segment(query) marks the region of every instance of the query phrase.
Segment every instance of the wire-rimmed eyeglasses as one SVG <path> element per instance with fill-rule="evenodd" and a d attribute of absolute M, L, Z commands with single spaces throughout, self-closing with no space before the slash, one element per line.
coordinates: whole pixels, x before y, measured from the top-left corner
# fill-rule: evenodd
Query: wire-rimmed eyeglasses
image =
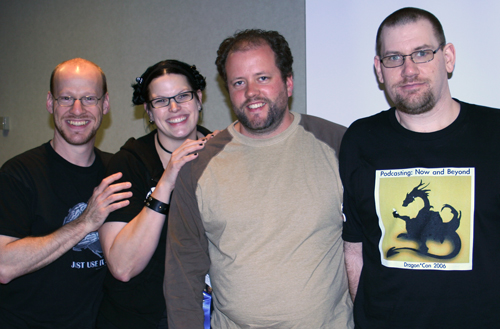
<path fill-rule="evenodd" d="M 86 106 L 88 107 L 97 105 L 98 101 L 102 99 L 104 95 L 99 98 L 96 96 L 84 96 L 78 99 L 70 96 L 61 96 L 58 98 L 54 98 L 60 106 L 65 107 L 73 106 L 76 100 L 80 101 L 82 106 Z"/>
<path fill-rule="evenodd" d="M 398 67 L 403 65 L 406 57 L 410 57 L 412 61 L 416 64 L 420 64 L 429 62 L 433 60 L 435 54 L 446 44 L 442 43 L 436 50 L 429 49 L 425 50 L 418 50 L 408 55 L 395 54 L 386 56 L 380 59 L 385 68 L 393 68 Z"/>

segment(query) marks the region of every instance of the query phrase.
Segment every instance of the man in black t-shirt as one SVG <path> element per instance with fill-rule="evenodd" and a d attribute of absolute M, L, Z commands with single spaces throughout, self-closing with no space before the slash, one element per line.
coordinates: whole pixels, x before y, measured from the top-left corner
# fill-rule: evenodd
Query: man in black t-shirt
<path fill-rule="evenodd" d="M 350 292 L 354 302 L 354 319 L 356 328 L 498 328 L 500 303 L 498 296 L 500 292 L 498 252 L 500 248 L 500 174 L 497 169 L 500 158 L 500 110 L 465 103 L 452 98 L 447 77 L 453 72 L 456 58 L 454 45 L 446 42 L 442 26 L 436 17 L 427 11 L 415 8 L 403 8 L 389 15 L 379 27 L 376 43 L 375 72 L 388 97 L 396 105 L 388 110 L 353 123 L 344 135 L 339 156 L 341 177 L 344 188 L 343 210 L 345 215 L 343 234 Z"/>
<path fill-rule="evenodd" d="M 2 192 L 0 199 L 0 328 L 93 328 L 102 290 L 102 283 L 106 269 L 97 231 L 109 213 L 128 204 L 127 198 L 132 195 L 119 192 L 130 187 L 129 183 L 111 184 L 121 177 L 120 173 L 104 178 L 105 166 L 109 155 L 94 148 L 95 135 L 101 123 L 102 118 L 109 110 L 109 100 L 104 73 L 98 66 L 87 60 L 77 58 L 59 64 L 52 73 L 46 105 L 48 112 L 53 115 L 55 130 L 51 141 L 15 157 L 4 164 L 0 170 L 0 184 Z"/>

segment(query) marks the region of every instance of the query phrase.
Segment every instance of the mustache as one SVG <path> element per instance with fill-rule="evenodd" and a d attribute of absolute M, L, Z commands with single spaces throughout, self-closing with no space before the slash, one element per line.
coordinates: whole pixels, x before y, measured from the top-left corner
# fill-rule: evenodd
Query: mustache
<path fill-rule="evenodd" d="M 262 97 L 253 97 L 255 98 L 248 99 L 242 104 L 242 108 L 247 106 L 251 103 L 256 102 L 264 102 L 269 104 L 270 103 L 269 99 Z"/>
<path fill-rule="evenodd" d="M 67 114 L 63 116 L 63 119 L 66 120 L 91 120 L 96 118 L 94 116 L 87 113 L 88 114 L 79 115 Z"/>
<path fill-rule="evenodd" d="M 395 86 L 400 87 L 402 87 L 406 85 L 414 83 L 423 84 L 428 84 L 429 82 L 428 80 L 424 80 L 416 79 L 415 78 L 411 79 L 406 78 Z"/>

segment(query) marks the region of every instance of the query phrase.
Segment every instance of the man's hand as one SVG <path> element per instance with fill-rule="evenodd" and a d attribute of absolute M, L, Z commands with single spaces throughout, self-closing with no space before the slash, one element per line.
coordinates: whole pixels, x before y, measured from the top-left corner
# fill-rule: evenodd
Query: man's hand
<path fill-rule="evenodd" d="M 122 177 L 122 173 L 117 173 L 104 179 L 99 186 L 95 188 L 92 196 L 88 202 L 86 210 L 75 220 L 64 225 L 52 233 L 46 236 L 18 238 L 0 235 L 0 283 L 5 284 L 22 275 L 33 272 L 53 262 L 77 244 L 89 233 L 97 230 L 102 224 L 110 212 L 129 205 L 129 201 L 124 199 L 131 197 L 133 193 L 129 192 L 116 193 L 132 186 L 129 182 L 120 183 L 112 185 L 111 184 Z"/>

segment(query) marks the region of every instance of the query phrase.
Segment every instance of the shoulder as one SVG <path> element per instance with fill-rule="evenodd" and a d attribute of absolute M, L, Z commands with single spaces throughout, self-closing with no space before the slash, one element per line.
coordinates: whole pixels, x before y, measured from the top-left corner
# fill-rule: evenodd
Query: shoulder
<path fill-rule="evenodd" d="M 146 170 L 150 175 L 155 177 L 163 171 L 162 165 L 154 145 L 154 139 L 156 132 L 156 130 L 148 134 L 137 139 L 132 137 L 123 145 L 117 153 L 113 155 L 109 163 L 107 172 L 109 174 L 117 172 L 126 172 L 130 171 L 137 172 L 135 171 L 142 172 Z"/>
<path fill-rule="evenodd" d="M 495 139 L 499 132 L 498 127 L 500 124 L 500 110 L 496 108 L 471 104 L 456 100 L 460 103 L 461 108 L 461 112 L 460 116 L 465 127 L 469 127 L 473 130 L 476 137 L 480 136 L 485 137 L 489 135 L 489 138 Z"/>
<path fill-rule="evenodd" d="M 233 140 L 233 136 L 229 133 L 228 129 L 224 129 L 215 136 L 207 141 L 204 149 L 199 152 L 199 157 L 194 161 L 201 164 L 206 165 L 209 161 L 223 150 L 224 150 L 225 146 L 229 144 Z"/>
<path fill-rule="evenodd" d="M 197 131 L 204 135 L 204 136 L 208 136 L 207 135 L 212 133 L 213 132 L 204 127 L 199 125 L 197 125 Z"/>
<path fill-rule="evenodd" d="M 142 159 L 151 157 L 156 155 L 156 150 L 154 144 L 154 140 L 156 133 L 156 129 L 148 134 L 141 137 L 137 139 L 133 137 L 129 138 L 126 142 L 120 149 L 112 158 L 133 158 Z"/>
<path fill-rule="evenodd" d="M 373 115 L 355 120 L 349 127 L 348 130 L 359 129 L 363 129 L 368 128 L 375 127 L 389 123 L 389 119 L 391 115 L 395 116 L 395 108 L 390 108 L 390 109 L 382 111 Z"/>
<path fill-rule="evenodd" d="M 228 129 L 225 129 L 220 132 L 214 137 L 208 140 L 203 149 L 199 151 L 199 154 L 197 158 L 185 164 L 181 169 L 179 175 L 184 177 L 184 179 L 188 179 L 193 182 L 196 182 L 201 176 L 211 161 L 216 157 L 223 152 L 227 145 L 233 140 L 233 136 L 229 133 Z"/>
<path fill-rule="evenodd" d="M 309 115 L 304 114 L 300 114 L 301 116 L 299 124 L 306 131 L 310 133 L 318 140 L 325 143 L 334 149 L 338 153 L 342 139 L 347 128 L 339 124 L 331 122 L 327 120 L 317 117 Z"/>
<path fill-rule="evenodd" d="M 47 181 L 52 174 L 53 170 L 50 169 L 53 167 L 49 154 L 46 149 L 48 143 L 47 143 L 25 152 L 7 161 L 0 169 L 0 184 L 5 189 L 9 186 L 15 185 L 25 191 L 32 190 L 37 183 L 41 181 Z"/>
<path fill-rule="evenodd" d="M 108 166 L 107 165 L 112 157 L 114 155 L 111 153 L 102 151 L 97 148 L 94 148 L 94 150 L 96 154 L 96 156 L 100 158 L 104 166 Z"/>
<path fill-rule="evenodd" d="M 358 138 L 362 138 L 367 134 L 373 131 L 378 131 L 386 129 L 390 124 L 390 115 L 395 116 L 395 109 L 391 107 L 391 109 L 383 111 L 368 117 L 358 119 L 351 124 L 348 128 L 345 134 L 344 139 Z"/>
<path fill-rule="evenodd" d="M 9 160 L 1 167 L 0 172 L 5 173 L 13 173 L 25 171 L 38 171 L 43 169 L 47 167 L 49 160 L 49 155 L 46 149 L 47 145 L 45 144 L 27 151 L 18 155 L 14 157 Z"/>
<path fill-rule="evenodd" d="M 462 101 L 456 100 L 460 103 L 461 107 L 461 109 L 465 109 L 468 113 L 469 111 L 471 116 L 482 118 L 485 122 L 489 119 L 496 119 L 500 118 L 500 111 L 498 108 L 494 108 L 490 107 L 467 103 Z"/>
<path fill-rule="evenodd" d="M 324 131 L 326 128 L 329 132 L 343 135 L 347 128 L 345 126 L 329 121 L 325 119 L 310 115 L 304 114 L 300 114 L 301 118 L 299 124 L 301 126 L 308 131 L 314 132 Z"/>

